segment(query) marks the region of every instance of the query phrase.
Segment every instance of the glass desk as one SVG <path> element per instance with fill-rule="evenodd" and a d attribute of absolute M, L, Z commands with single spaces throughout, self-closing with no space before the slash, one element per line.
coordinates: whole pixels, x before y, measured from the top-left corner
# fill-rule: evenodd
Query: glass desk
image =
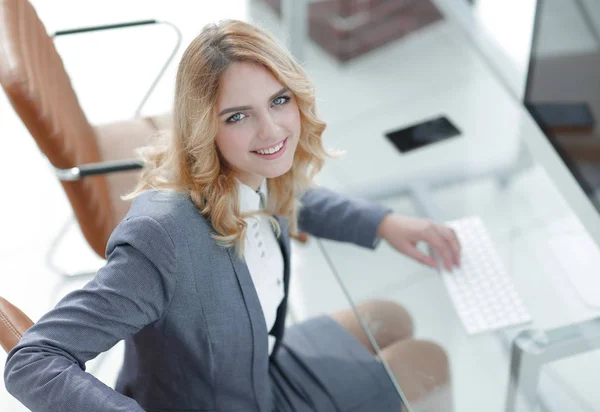
<path fill-rule="evenodd" d="M 533 323 L 474 336 L 466 333 L 438 274 L 399 254 L 383 242 L 374 252 L 335 242 L 312 240 L 313 246 L 328 258 L 317 258 L 318 252 L 305 252 L 324 263 L 329 262 L 353 304 L 372 299 L 389 300 L 403 305 L 413 317 L 416 338 L 435 341 L 446 350 L 450 362 L 455 411 L 600 411 L 600 395 L 596 392 L 597 372 L 600 362 L 600 306 L 586 305 L 570 282 L 570 275 L 551 246 L 553 240 L 598 235 L 600 225 L 598 215 L 526 111 L 482 60 L 450 37 L 451 50 L 427 55 L 429 62 L 425 69 L 432 80 L 404 90 L 394 103 L 397 110 L 368 110 L 349 120 L 329 123 L 325 136 L 326 145 L 347 151 L 342 158 L 329 161 L 323 172 L 322 183 L 344 193 L 374 200 L 393 208 L 397 213 L 445 221 L 475 215 L 483 219 L 507 270 L 533 318 Z M 385 132 L 441 114 L 448 116 L 462 132 L 461 136 L 401 155 L 384 137 Z M 410 68 L 398 68 L 407 72 L 418 65 L 416 56 L 405 56 Z M 306 308 L 316 303 L 316 297 L 304 297 Z"/>
<path fill-rule="evenodd" d="M 435 341 L 446 350 L 450 361 L 455 411 L 599 410 L 600 402 L 595 387 L 597 380 L 597 367 L 600 363 L 600 308 L 589 307 L 580 298 L 568 280 L 569 273 L 561 267 L 549 246 L 549 239 L 585 232 L 575 217 L 557 206 L 546 203 L 553 195 L 551 183 L 540 169 L 534 168 L 515 178 L 508 186 L 502 187 L 491 179 L 483 179 L 457 187 L 435 190 L 428 200 L 444 206 L 442 220 L 477 214 L 483 218 L 507 270 L 533 318 L 532 324 L 469 336 L 460 322 L 442 280 L 434 270 L 422 267 L 382 243 L 375 252 L 329 241 L 321 242 L 324 250 L 354 304 L 373 299 L 397 302 L 405 307 L 413 317 L 416 338 Z M 406 198 L 398 197 L 382 202 L 398 212 L 406 215 L 430 217 L 412 206 Z M 546 409 L 536 409 L 518 403 L 516 388 L 526 401 L 532 401 Z"/>
<path fill-rule="evenodd" d="M 461 411 L 600 410 L 600 399 L 594 387 L 600 362 L 600 308 L 584 303 L 569 281 L 569 271 L 561 266 L 550 245 L 553 239 L 586 236 L 594 224 L 580 221 L 558 188 L 551 164 L 543 164 L 542 136 L 526 113 L 492 77 L 478 76 L 449 86 L 432 97 L 414 94 L 400 113 L 366 113 L 355 121 L 329 125 L 328 143 L 348 150 L 342 159 L 330 161 L 328 171 L 343 180 L 336 189 L 353 195 L 372 198 L 394 209 L 397 213 L 446 221 L 466 216 L 481 216 L 517 289 L 533 317 L 533 322 L 525 326 L 470 336 L 463 329 L 441 279 L 434 271 L 420 266 L 383 244 L 374 252 L 323 240 L 322 247 L 354 304 L 369 299 L 386 299 L 402 304 L 413 315 L 417 338 L 433 340 L 445 348 L 450 358 L 455 410 Z M 401 155 L 384 139 L 383 132 L 403 123 L 438 113 L 447 114 L 463 132 L 461 137 Z M 567 182 L 573 191 L 577 191 L 576 182 Z M 368 144 L 358 136 L 369 137 Z"/>

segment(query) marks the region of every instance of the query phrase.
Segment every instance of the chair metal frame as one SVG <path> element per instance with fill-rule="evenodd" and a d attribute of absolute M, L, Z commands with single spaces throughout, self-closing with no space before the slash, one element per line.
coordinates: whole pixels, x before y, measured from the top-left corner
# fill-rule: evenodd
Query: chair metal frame
<path fill-rule="evenodd" d="M 171 22 L 151 19 L 112 24 L 60 30 L 50 35 L 51 39 L 77 34 L 154 25 L 166 25 L 175 31 L 177 39 L 168 57 L 138 105 L 134 113 L 134 118 L 140 117 L 142 110 L 179 50 L 182 42 L 182 34 L 179 28 Z M 54 168 L 55 175 L 62 182 L 78 181 L 88 176 L 93 176 L 143 169 L 143 162 L 138 159 L 128 159 L 126 160 L 101 162 L 81 165 L 66 169 Z M 93 276 L 96 272 L 69 273 L 61 268 L 54 262 L 56 253 L 59 247 L 75 220 L 75 216 L 71 215 L 64 223 L 54 238 L 46 256 L 46 266 L 54 273 L 64 278 L 85 277 Z"/>

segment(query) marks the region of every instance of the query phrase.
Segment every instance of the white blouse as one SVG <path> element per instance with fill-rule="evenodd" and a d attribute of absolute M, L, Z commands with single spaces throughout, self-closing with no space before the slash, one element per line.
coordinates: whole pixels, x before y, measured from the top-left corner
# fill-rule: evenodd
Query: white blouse
<path fill-rule="evenodd" d="M 284 286 L 283 281 L 284 263 L 281 250 L 271 224 L 265 216 L 253 216 L 245 219 L 248 224 L 244 248 L 244 257 L 256 290 L 265 318 L 267 330 L 271 330 L 276 320 L 277 310 L 284 297 Z M 240 213 L 247 213 L 262 210 L 261 197 L 267 200 L 267 187 L 265 179 L 257 192 L 250 187 L 238 181 L 238 185 L 240 200 Z M 271 354 L 276 339 L 269 334 L 268 339 L 269 354 Z"/>

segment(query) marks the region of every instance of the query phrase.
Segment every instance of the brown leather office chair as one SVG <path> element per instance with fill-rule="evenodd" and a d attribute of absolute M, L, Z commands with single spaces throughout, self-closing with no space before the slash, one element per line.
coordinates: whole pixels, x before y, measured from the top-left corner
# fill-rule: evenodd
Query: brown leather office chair
<path fill-rule="evenodd" d="M 7 353 L 17 344 L 23 335 L 34 323 L 31 319 L 15 306 L 0 296 L 0 343 Z"/>
<path fill-rule="evenodd" d="M 170 127 L 170 115 L 144 118 L 137 116 L 130 120 L 101 126 L 91 126 L 83 112 L 53 41 L 53 37 L 88 32 L 154 24 L 165 24 L 174 28 L 179 36 L 176 46 L 143 100 L 136 114 L 138 113 L 174 56 L 181 42 L 181 32 L 170 23 L 150 20 L 61 31 L 50 36 L 30 3 L 26 0 L 0 0 L 0 81 L 11 103 L 41 150 L 55 168 L 85 238 L 93 250 L 104 259 L 106 242 L 112 231 L 127 212 L 130 205 L 119 198 L 132 189 L 138 179 L 141 162 L 136 159 L 135 148 L 142 146 L 159 130 Z"/>

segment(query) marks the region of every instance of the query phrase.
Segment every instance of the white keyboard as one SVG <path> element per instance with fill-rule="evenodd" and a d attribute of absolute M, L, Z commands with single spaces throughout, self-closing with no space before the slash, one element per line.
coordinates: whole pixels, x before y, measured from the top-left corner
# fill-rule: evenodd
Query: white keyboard
<path fill-rule="evenodd" d="M 522 324 L 531 321 L 531 317 L 498 255 L 486 228 L 479 217 L 468 217 L 445 223 L 456 231 L 461 247 L 461 267 L 450 272 L 441 267 L 440 272 L 451 299 L 467 333 L 474 334 L 510 326 Z"/>

